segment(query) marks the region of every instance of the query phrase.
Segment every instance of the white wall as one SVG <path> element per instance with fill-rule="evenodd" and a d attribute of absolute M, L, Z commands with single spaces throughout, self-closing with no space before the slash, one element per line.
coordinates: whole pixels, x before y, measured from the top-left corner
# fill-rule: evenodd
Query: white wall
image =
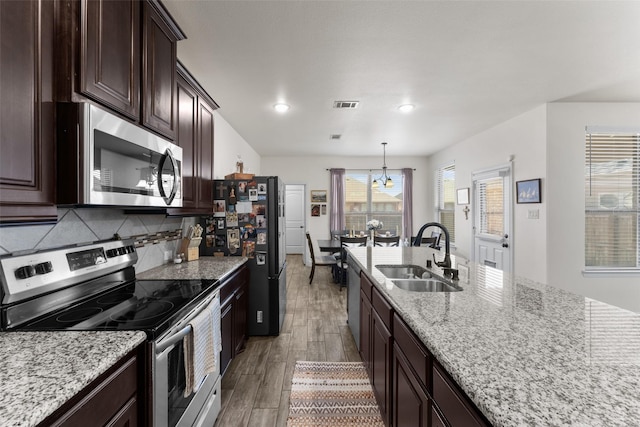
<path fill-rule="evenodd" d="M 513 228 L 511 247 L 514 253 L 514 261 L 513 272 L 517 275 L 544 283 L 546 282 L 547 267 L 545 254 L 547 249 L 546 236 L 547 217 L 546 208 L 548 204 L 545 194 L 546 182 L 546 106 L 541 106 L 480 133 L 449 148 L 430 156 L 429 161 L 429 177 L 433 176 L 437 168 L 454 161 L 456 169 L 456 188 L 472 187 L 472 173 L 481 170 L 508 163 L 509 159 L 513 156 L 512 171 L 514 186 L 515 181 L 542 177 L 542 203 L 534 207 L 539 209 L 539 219 L 527 219 L 528 210 L 534 205 L 516 205 L 514 193 Z M 461 206 L 456 206 L 455 222 L 456 232 L 456 251 L 463 256 L 470 257 L 472 253 L 473 237 L 473 212 L 468 213 L 470 219 L 466 220 Z M 432 206 L 434 198 L 433 185 L 428 186 L 429 196 L 428 220 L 435 220 L 435 212 Z"/>
<path fill-rule="evenodd" d="M 382 163 L 382 156 L 356 157 L 329 156 L 331 157 L 263 157 L 260 175 L 276 175 L 281 177 L 286 184 L 307 184 L 307 193 L 311 190 L 330 190 L 330 174 L 327 169 L 334 168 L 357 169 L 369 169 L 380 170 Z M 414 191 L 413 195 L 414 215 L 413 223 L 415 232 L 425 220 L 424 212 L 432 209 L 432 204 L 427 197 L 427 188 L 433 185 L 433 181 L 426 168 L 427 162 L 426 157 L 386 157 L 386 163 L 390 169 L 415 168 L 414 175 Z M 310 217 L 310 195 L 306 194 L 305 198 L 307 202 L 306 224 L 313 240 L 330 238 L 329 221 L 329 214 L 318 217 Z M 305 263 L 311 262 L 307 257 Z"/>
<path fill-rule="evenodd" d="M 555 103 L 548 105 L 548 144 L 547 148 L 548 174 L 547 196 L 549 211 L 547 238 L 548 244 L 547 260 L 549 284 L 635 311 L 640 313 L 640 277 L 617 277 L 603 278 L 583 277 L 582 272 L 584 265 L 584 173 L 585 163 L 584 156 L 585 126 L 638 126 L 640 119 L 640 103 Z"/>
<path fill-rule="evenodd" d="M 258 175 L 264 175 L 260 172 L 261 168 L 261 157 L 231 126 L 217 110 L 214 114 L 215 119 L 214 134 L 214 167 L 215 179 L 224 179 L 225 175 L 236 172 L 236 163 L 240 154 L 244 164 L 244 173 L 252 173 Z"/>

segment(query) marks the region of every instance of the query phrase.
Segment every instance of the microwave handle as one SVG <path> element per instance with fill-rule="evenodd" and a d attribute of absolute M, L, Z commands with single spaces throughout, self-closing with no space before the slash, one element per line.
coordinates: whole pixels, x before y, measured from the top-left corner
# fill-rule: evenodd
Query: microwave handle
<path fill-rule="evenodd" d="M 177 193 L 179 184 L 179 178 L 178 165 L 173 155 L 169 149 L 167 149 L 164 154 L 161 158 L 159 164 L 159 173 L 161 176 L 164 165 L 167 158 L 170 160 L 174 170 L 176 174 L 174 179 L 172 188 L 169 196 L 166 195 L 165 190 L 162 183 L 162 179 L 158 178 L 158 189 L 166 204 L 169 205 L 171 204 Z"/>

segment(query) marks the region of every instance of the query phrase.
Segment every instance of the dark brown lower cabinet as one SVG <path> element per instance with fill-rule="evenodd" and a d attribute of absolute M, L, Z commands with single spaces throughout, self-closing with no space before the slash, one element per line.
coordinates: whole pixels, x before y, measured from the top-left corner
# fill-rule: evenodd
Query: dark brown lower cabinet
<path fill-rule="evenodd" d="M 127 355 L 107 371 L 38 425 L 40 427 L 44 427 L 117 426 L 133 427 L 146 425 L 143 418 L 144 411 L 140 406 L 145 399 L 140 394 L 143 387 L 138 385 L 143 383 L 141 363 L 142 346 Z"/>
<path fill-rule="evenodd" d="M 430 352 L 404 321 L 393 309 L 381 292 L 374 286 L 369 278 L 363 274 L 360 283 L 360 354 L 367 369 L 373 390 L 386 426 L 401 427 L 483 427 L 491 425 Z"/>
<path fill-rule="evenodd" d="M 222 348 L 220 360 L 220 371 L 222 375 L 225 372 L 233 358 L 241 351 L 243 350 L 246 342 L 248 290 L 249 271 L 246 265 L 243 265 L 222 282 L 220 289 L 221 311 L 221 328 Z"/>
<path fill-rule="evenodd" d="M 392 425 L 396 427 L 425 427 L 429 426 L 429 419 L 430 401 L 428 396 L 418 381 L 410 366 L 408 361 L 398 346 L 394 344 L 393 359 L 393 385 L 392 394 L 393 398 L 392 405 L 393 410 L 392 419 Z"/>
<path fill-rule="evenodd" d="M 369 374 L 371 371 L 371 349 L 370 342 L 371 320 L 372 307 L 369 299 L 361 289 L 360 296 L 360 354 L 364 364 Z"/>
<path fill-rule="evenodd" d="M 373 391 L 379 406 L 382 418 L 386 425 L 390 425 L 391 405 L 391 385 L 392 377 L 391 373 L 392 337 L 391 330 L 392 308 L 377 290 L 371 286 L 369 279 L 364 274 L 361 278 L 360 309 L 360 354 L 368 372 Z"/>
<path fill-rule="evenodd" d="M 436 363 L 433 364 L 433 389 L 432 394 L 433 398 L 443 415 L 451 426 L 478 427 L 482 427 L 490 425 L 479 412 L 444 370 L 443 368 Z"/>

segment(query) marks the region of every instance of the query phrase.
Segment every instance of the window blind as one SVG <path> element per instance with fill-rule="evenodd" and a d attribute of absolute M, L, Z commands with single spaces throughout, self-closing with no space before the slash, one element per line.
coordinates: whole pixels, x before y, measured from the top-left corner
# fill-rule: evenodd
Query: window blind
<path fill-rule="evenodd" d="M 504 235 L 504 198 L 503 177 L 495 177 L 478 182 L 479 226 L 479 233 L 500 236 Z"/>
<path fill-rule="evenodd" d="M 638 233 L 640 222 L 638 203 L 640 192 L 640 139 L 638 133 L 592 133 L 587 130 L 585 145 L 585 266 L 587 270 L 595 270 L 604 268 L 625 269 L 640 269 L 640 241 Z"/>
<path fill-rule="evenodd" d="M 451 241 L 455 242 L 455 163 L 441 168 L 436 171 L 436 201 L 438 221 L 448 229 Z"/>

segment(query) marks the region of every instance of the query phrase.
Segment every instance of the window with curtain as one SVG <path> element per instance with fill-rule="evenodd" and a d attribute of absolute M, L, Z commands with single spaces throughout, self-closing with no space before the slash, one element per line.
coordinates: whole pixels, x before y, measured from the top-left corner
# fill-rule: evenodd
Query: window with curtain
<path fill-rule="evenodd" d="M 437 221 L 445 226 L 449 230 L 451 242 L 455 242 L 455 164 L 451 164 L 439 168 L 436 172 L 436 184 L 435 192 L 436 198 L 435 202 L 436 208 Z"/>
<path fill-rule="evenodd" d="M 640 221 L 638 202 L 640 198 L 640 132 L 597 132 L 587 129 L 585 145 L 586 162 L 585 175 L 585 271 L 625 271 L 630 270 L 640 272 L 640 237 L 638 232 Z"/>
<path fill-rule="evenodd" d="M 371 218 L 384 222 L 381 231 L 389 231 L 393 234 L 402 235 L 403 203 L 403 176 L 401 171 L 387 171 L 394 184 L 392 188 L 386 188 L 381 185 L 377 188 L 372 188 L 372 182 L 379 177 L 380 173 L 365 171 L 348 170 L 345 174 L 345 195 L 344 206 L 345 226 L 346 230 L 366 231 L 366 224 Z"/>

